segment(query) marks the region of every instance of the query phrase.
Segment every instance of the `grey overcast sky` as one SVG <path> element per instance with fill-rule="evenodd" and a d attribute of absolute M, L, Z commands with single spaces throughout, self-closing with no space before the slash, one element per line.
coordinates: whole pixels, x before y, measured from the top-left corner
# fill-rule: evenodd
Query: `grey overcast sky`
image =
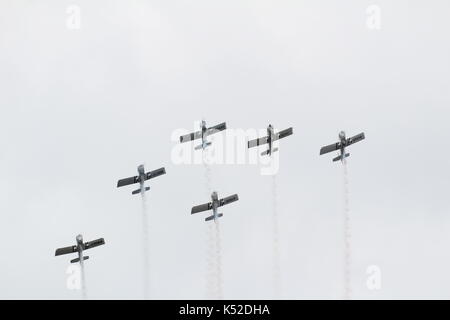
<path fill-rule="evenodd" d="M 0 251 L 0 298 L 79 299 L 80 292 L 65 288 L 70 257 L 54 257 L 55 248 L 73 244 L 79 232 L 88 240 L 104 236 L 107 245 L 92 250 L 86 265 L 88 296 L 93 299 L 138 299 L 142 297 L 140 200 L 130 195 L 132 188 L 116 189 L 116 180 L 135 174 L 137 165 L 144 162 L 148 170 L 165 166 L 168 174 L 152 181 L 148 197 L 150 221 L 151 297 L 158 299 L 205 298 L 206 225 L 203 214 L 190 216 L 190 207 L 208 201 L 202 165 L 175 165 L 170 157 L 176 142 L 170 139 L 176 129 L 192 130 L 195 122 L 203 117 L 212 125 L 226 120 L 229 129 L 265 128 L 271 122 L 279 129 L 294 126 L 294 135 L 280 142 L 280 169 L 277 176 L 279 210 L 282 299 L 336 298 L 342 297 L 343 221 L 342 216 L 342 171 L 339 163 L 331 163 L 333 155 L 319 156 L 320 146 L 335 142 L 341 128 L 350 135 L 365 131 L 366 140 L 351 147 L 348 161 L 352 244 L 352 297 L 366 299 L 427 298 L 450 298 L 450 253 L 448 249 L 450 224 L 450 171 L 449 167 L 450 71 L 450 3 L 444 0 L 302 1 L 237 0 L 157 1 L 49 1 L 1 0 L 0 5 Z M 272 177 L 261 175 L 257 164 L 212 165 L 212 185 L 222 196 L 239 193 L 240 201 L 224 208 L 221 223 L 223 255 L 224 298 L 272 298 Z M 381 290 L 368 290 L 366 269 L 373 264 L 381 269 Z M 369 29 L 367 9 L 371 4 L 380 9 L 380 29 Z M 80 9 L 80 29 L 68 28 L 71 4 Z"/>

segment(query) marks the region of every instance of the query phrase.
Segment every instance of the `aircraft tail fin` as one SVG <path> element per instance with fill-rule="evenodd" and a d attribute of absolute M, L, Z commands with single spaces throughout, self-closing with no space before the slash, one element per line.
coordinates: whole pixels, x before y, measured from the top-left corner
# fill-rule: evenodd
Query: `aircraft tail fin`
<path fill-rule="evenodd" d="M 133 193 L 131 194 L 135 195 L 141 193 L 141 189 L 140 188 L 131 192 Z M 145 187 L 144 193 L 145 192 L 150 190 L 150 187 Z"/>
<path fill-rule="evenodd" d="M 70 261 L 71 263 L 75 263 L 80 262 L 80 259 L 78 258 L 76 258 Z M 89 256 L 84 256 L 83 259 L 83 261 L 89 259 Z"/>

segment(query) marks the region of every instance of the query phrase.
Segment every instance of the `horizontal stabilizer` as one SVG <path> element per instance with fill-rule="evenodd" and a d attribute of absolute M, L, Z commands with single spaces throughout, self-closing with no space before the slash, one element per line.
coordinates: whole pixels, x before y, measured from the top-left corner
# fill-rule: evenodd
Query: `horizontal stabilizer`
<path fill-rule="evenodd" d="M 135 195 L 141 193 L 141 189 L 138 189 L 131 192 L 133 193 L 131 194 Z M 145 192 L 150 190 L 150 187 L 145 187 Z"/>
<path fill-rule="evenodd" d="M 206 142 L 205 144 L 201 144 L 195 147 L 194 149 L 197 150 L 205 149 L 212 144 L 210 143 L 212 142 Z"/>
<path fill-rule="evenodd" d="M 80 259 L 78 258 L 76 258 L 70 261 L 71 263 L 75 263 L 80 262 Z M 83 259 L 83 261 L 89 259 L 89 256 L 84 256 Z"/>
<path fill-rule="evenodd" d="M 265 150 L 267 151 L 263 151 L 261 154 L 261 156 L 268 155 L 269 154 L 269 150 Z"/>
<path fill-rule="evenodd" d="M 210 216 L 206 218 L 205 217 L 205 221 L 209 221 L 214 220 L 215 216 L 214 218 L 214 215 L 212 215 Z M 219 218 L 223 216 L 223 215 L 222 213 L 218 213 L 217 217 Z"/>
<path fill-rule="evenodd" d="M 343 160 L 343 156 L 341 155 L 338 156 L 333 159 L 333 162 L 340 161 L 338 160 Z M 345 158 L 349 157 L 349 155 L 351 154 L 347 153 L 345 154 Z"/>
<path fill-rule="evenodd" d="M 278 148 L 274 148 L 273 150 L 272 148 L 272 153 L 275 152 L 279 151 L 278 150 Z"/>

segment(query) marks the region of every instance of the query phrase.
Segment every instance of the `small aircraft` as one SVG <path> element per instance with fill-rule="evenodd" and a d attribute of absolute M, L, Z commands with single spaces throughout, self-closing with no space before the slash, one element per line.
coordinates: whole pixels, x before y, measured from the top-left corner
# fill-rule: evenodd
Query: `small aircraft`
<path fill-rule="evenodd" d="M 202 119 L 200 126 L 201 130 L 196 132 L 181 136 L 180 137 L 180 143 L 182 143 L 191 141 L 202 138 L 202 143 L 194 148 L 196 150 L 204 149 L 211 145 L 211 142 L 208 142 L 207 139 L 208 136 L 226 129 L 226 123 L 224 122 L 215 126 L 208 128 L 206 126 L 206 122 Z"/>
<path fill-rule="evenodd" d="M 250 148 L 268 143 L 268 149 L 260 154 L 263 156 L 264 155 L 269 155 L 269 156 L 274 152 L 278 151 L 278 148 L 273 148 L 273 142 L 293 134 L 293 128 L 291 127 L 287 129 L 281 131 L 277 133 L 274 133 L 274 129 L 272 125 L 270 123 L 267 129 L 267 136 L 249 141 L 248 144 L 248 148 Z"/>
<path fill-rule="evenodd" d="M 131 192 L 134 195 L 139 193 L 143 194 L 145 192 L 150 190 L 150 187 L 146 187 L 145 185 L 145 181 L 156 177 L 165 174 L 166 172 L 164 167 L 146 173 L 144 167 L 144 165 L 139 165 L 137 169 L 138 171 L 138 176 L 136 176 L 119 180 L 116 187 L 120 187 L 137 183 L 140 183 L 140 188 Z"/>
<path fill-rule="evenodd" d="M 333 162 L 340 160 L 342 161 L 350 155 L 349 153 L 346 153 L 345 148 L 348 146 L 358 142 L 364 139 L 365 139 L 365 137 L 364 133 L 361 133 L 352 137 L 347 139 L 344 131 L 339 132 L 339 142 L 329 145 L 325 146 L 320 149 L 320 155 L 328 153 L 333 151 L 340 150 L 340 155 L 334 158 L 333 157 Z"/>
<path fill-rule="evenodd" d="M 205 221 L 215 220 L 223 216 L 223 214 L 217 212 L 219 207 L 223 206 L 236 201 L 239 200 L 238 195 L 236 194 L 227 197 L 219 200 L 218 197 L 217 192 L 214 191 L 211 196 L 212 201 L 208 203 L 192 207 L 191 214 L 195 214 L 196 213 L 205 211 L 210 210 L 212 209 L 213 211 L 212 215 L 206 218 L 205 217 Z"/>
<path fill-rule="evenodd" d="M 83 242 L 83 238 L 81 234 L 76 236 L 76 245 L 67 247 L 61 248 L 56 249 L 55 256 L 79 252 L 78 253 L 78 258 L 76 258 L 70 261 L 71 263 L 75 263 L 79 262 L 81 263 L 89 258 L 89 256 L 83 256 L 83 251 L 92 248 L 105 244 L 105 242 L 103 238 L 101 238 L 91 241 L 84 243 Z"/>

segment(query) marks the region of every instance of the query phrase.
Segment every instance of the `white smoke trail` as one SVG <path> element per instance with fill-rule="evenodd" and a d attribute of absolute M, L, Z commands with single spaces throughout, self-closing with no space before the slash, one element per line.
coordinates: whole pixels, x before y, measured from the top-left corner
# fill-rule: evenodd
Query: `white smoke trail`
<path fill-rule="evenodd" d="M 87 292 L 85 276 L 84 261 L 84 256 L 83 259 L 80 260 L 80 265 L 81 281 L 82 293 L 82 297 L 85 301 L 87 298 Z"/>
<path fill-rule="evenodd" d="M 280 298 L 281 288 L 281 278 L 279 244 L 279 225 L 278 202 L 278 195 L 276 179 L 275 173 L 272 177 L 272 185 L 273 207 L 272 219 L 273 247 L 273 262 L 272 266 L 273 270 L 273 295 L 275 299 Z"/>
<path fill-rule="evenodd" d="M 207 298 L 212 299 L 222 299 L 222 280 L 221 257 L 221 242 L 219 221 L 213 221 L 216 223 L 207 222 L 207 273 L 206 286 Z M 205 170 L 205 189 L 207 193 L 207 197 L 210 198 L 212 193 L 211 174 L 211 169 L 209 165 L 207 150 L 203 150 L 203 163 Z"/>
<path fill-rule="evenodd" d="M 222 254 L 221 241 L 220 224 L 219 220 L 215 220 L 215 228 L 216 234 L 215 232 L 216 242 L 216 282 L 217 288 L 216 295 L 217 299 L 223 299 L 223 295 L 222 288 L 223 287 L 222 280 Z"/>
<path fill-rule="evenodd" d="M 216 260 L 215 257 L 215 231 L 211 223 L 207 223 L 206 231 L 207 233 L 207 244 L 206 261 L 207 265 L 206 278 L 206 294 L 208 299 L 214 299 L 216 298 L 215 267 Z M 206 197 L 210 199 L 212 191 L 211 182 L 211 170 L 208 162 L 208 158 L 207 151 L 203 149 L 202 153 L 204 170 L 205 186 Z"/>
<path fill-rule="evenodd" d="M 206 293 L 207 299 L 215 299 L 216 288 L 215 281 L 215 252 L 214 253 L 215 247 L 215 236 L 214 227 L 212 223 L 207 223 L 206 229 L 207 233 L 206 264 L 207 262 L 206 279 Z"/>
<path fill-rule="evenodd" d="M 141 191 L 142 205 L 142 241 L 143 273 L 143 291 L 144 299 L 149 299 L 149 250 L 148 227 L 148 222 L 147 203 L 146 198 L 145 191 Z"/>
<path fill-rule="evenodd" d="M 351 238 L 349 200 L 349 184 L 347 167 L 347 163 L 344 157 L 343 162 L 343 179 L 344 187 L 343 185 L 344 197 L 344 212 L 343 210 L 344 218 L 344 280 L 344 299 L 351 299 Z"/>

